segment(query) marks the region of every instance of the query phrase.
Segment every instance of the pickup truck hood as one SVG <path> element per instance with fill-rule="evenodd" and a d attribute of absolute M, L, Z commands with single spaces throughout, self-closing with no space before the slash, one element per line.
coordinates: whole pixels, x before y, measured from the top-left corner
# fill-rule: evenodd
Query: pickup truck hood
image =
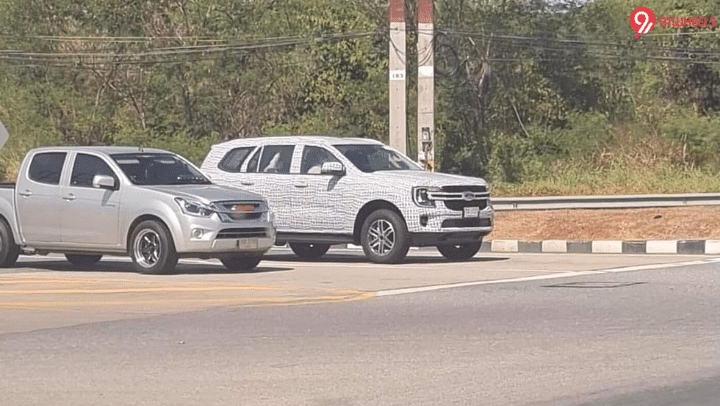
<path fill-rule="evenodd" d="M 174 196 L 194 200 L 198 200 L 205 204 L 217 201 L 242 200 L 265 200 L 260 195 L 240 189 L 217 185 L 163 185 L 161 186 L 147 186 L 148 189 Z"/>
<path fill-rule="evenodd" d="M 399 186 L 403 185 L 408 186 L 437 186 L 462 185 L 478 185 L 487 186 L 486 181 L 481 178 L 433 172 L 406 170 L 390 170 L 388 171 L 378 171 L 368 174 L 377 181 L 385 183 L 390 183 Z"/>

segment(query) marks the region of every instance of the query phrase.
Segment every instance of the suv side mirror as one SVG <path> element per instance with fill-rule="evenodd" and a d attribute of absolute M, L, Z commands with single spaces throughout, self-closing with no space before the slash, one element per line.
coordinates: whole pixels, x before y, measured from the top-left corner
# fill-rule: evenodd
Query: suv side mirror
<path fill-rule="evenodd" d="M 93 188 L 101 188 L 105 189 L 114 190 L 116 186 L 115 180 L 112 176 L 104 175 L 94 175 L 92 183 Z"/>
<path fill-rule="evenodd" d="M 345 169 L 341 162 L 324 162 L 321 167 L 321 174 L 329 174 L 335 176 L 341 176 L 345 175 Z"/>

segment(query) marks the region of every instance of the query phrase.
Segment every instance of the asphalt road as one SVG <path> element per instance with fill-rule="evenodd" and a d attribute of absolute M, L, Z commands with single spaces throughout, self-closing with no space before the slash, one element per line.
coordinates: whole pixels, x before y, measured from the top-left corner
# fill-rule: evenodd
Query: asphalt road
<path fill-rule="evenodd" d="M 109 262 L 91 272 L 79 273 L 56 258 L 23 260 L 20 268 L 0 271 L 0 405 L 579 405 L 716 405 L 720 395 L 720 269 L 718 260 L 706 257 L 573 255 L 480 255 L 475 261 L 449 264 L 427 253 L 415 253 L 405 265 L 386 267 L 369 264 L 354 254 L 332 256 L 324 262 L 298 262 L 285 255 L 274 255 L 252 274 L 227 274 L 211 263 L 185 262 L 176 276 L 152 277 L 131 273 L 128 262 Z"/>

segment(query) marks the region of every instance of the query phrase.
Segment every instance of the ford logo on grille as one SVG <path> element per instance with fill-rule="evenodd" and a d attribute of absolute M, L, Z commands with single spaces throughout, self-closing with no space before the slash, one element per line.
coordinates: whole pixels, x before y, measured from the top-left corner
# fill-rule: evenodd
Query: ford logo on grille
<path fill-rule="evenodd" d="M 462 199 L 466 201 L 470 201 L 474 200 L 475 195 L 473 194 L 475 193 L 468 191 L 466 191 L 462 193 Z"/>

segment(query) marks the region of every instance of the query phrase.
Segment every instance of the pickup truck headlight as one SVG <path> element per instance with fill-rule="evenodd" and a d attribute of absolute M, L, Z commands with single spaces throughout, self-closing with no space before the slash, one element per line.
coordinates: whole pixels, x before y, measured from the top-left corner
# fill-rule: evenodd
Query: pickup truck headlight
<path fill-rule="evenodd" d="M 438 192 L 442 189 L 435 187 L 414 187 L 412 191 L 412 195 L 413 201 L 416 205 L 423 207 L 435 207 L 435 202 L 429 198 L 429 192 Z"/>
<path fill-rule="evenodd" d="M 181 209 L 181 211 L 185 214 L 198 217 L 210 217 L 215 211 L 203 204 L 198 202 L 190 201 L 178 197 L 174 199 Z"/>

